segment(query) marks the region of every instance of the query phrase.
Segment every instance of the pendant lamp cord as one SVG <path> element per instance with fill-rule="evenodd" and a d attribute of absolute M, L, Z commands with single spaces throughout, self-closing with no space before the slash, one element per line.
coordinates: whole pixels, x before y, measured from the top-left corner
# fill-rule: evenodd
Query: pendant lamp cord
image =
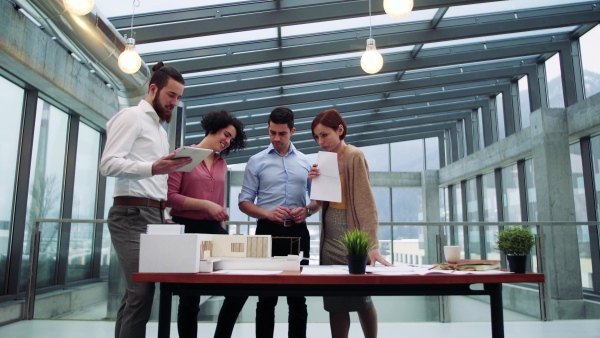
<path fill-rule="evenodd" d="M 372 38 L 372 30 L 371 26 L 372 28 L 371 19 L 371 0 L 369 0 L 369 37 Z"/>
<path fill-rule="evenodd" d="M 135 38 L 134 36 L 133 27 L 134 23 L 133 23 L 135 11 L 135 8 L 140 6 L 140 1 L 138 0 L 133 0 L 133 5 L 131 21 L 131 38 Z"/>

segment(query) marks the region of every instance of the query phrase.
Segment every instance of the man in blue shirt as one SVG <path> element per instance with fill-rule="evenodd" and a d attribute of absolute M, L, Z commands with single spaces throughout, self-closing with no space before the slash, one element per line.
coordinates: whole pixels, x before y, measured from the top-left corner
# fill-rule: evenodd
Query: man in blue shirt
<path fill-rule="evenodd" d="M 270 235 L 274 237 L 300 237 L 300 249 L 305 257 L 309 258 L 310 238 L 305 219 L 320 209 L 315 200 L 306 205 L 307 192 L 311 189 L 308 174 L 311 164 L 307 156 L 297 150 L 289 140 L 295 132 L 293 111 L 284 107 L 277 107 L 271 113 L 268 120 L 268 127 L 271 143 L 268 148 L 251 157 L 246 166 L 242 188 L 239 197 L 239 209 L 250 216 L 258 219 L 256 235 Z M 306 338 L 307 313 L 305 297 L 287 297 L 289 311 L 288 324 L 288 338 Z M 256 312 L 256 337 L 265 338 L 273 337 L 274 327 L 274 311 L 278 298 L 260 296 Z M 290 248 L 289 242 L 273 241 L 272 252 L 274 256 L 288 255 Z M 305 259 L 302 264 L 309 264 Z"/>

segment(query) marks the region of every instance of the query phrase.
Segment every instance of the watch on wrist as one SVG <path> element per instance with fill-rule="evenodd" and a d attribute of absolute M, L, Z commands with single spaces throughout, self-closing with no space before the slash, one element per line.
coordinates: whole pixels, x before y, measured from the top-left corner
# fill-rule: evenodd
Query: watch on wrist
<path fill-rule="evenodd" d="M 308 217 L 312 216 L 312 212 L 310 208 L 309 207 L 305 207 L 307 213 L 307 217 Z"/>

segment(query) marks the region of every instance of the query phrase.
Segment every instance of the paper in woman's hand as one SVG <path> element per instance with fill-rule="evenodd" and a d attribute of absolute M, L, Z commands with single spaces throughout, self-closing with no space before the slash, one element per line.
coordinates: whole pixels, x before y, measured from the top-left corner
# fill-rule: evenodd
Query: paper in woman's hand
<path fill-rule="evenodd" d="M 314 200 L 337 202 L 342 202 L 341 190 L 341 186 L 337 158 L 337 153 L 319 151 L 317 158 L 317 162 L 320 174 L 318 177 L 312 179 L 310 198 Z"/>

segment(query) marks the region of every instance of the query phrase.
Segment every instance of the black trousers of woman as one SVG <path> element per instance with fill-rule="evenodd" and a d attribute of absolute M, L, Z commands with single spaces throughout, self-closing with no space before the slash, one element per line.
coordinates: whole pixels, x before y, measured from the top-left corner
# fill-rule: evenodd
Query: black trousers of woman
<path fill-rule="evenodd" d="M 177 325 L 179 337 L 184 338 L 196 338 L 198 329 L 198 320 L 200 296 L 180 296 L 177 319 Z M 230 338 L 236 321 L 248 297 L 236 297 L 226 296 L 218 317 L 214 338 Z M 185 233 L 222 234 L 228 234 L 219 221 L 205 220 L 196 220 L 174 216 L 173 219 L 174 222 L 185 225 Z"/>

